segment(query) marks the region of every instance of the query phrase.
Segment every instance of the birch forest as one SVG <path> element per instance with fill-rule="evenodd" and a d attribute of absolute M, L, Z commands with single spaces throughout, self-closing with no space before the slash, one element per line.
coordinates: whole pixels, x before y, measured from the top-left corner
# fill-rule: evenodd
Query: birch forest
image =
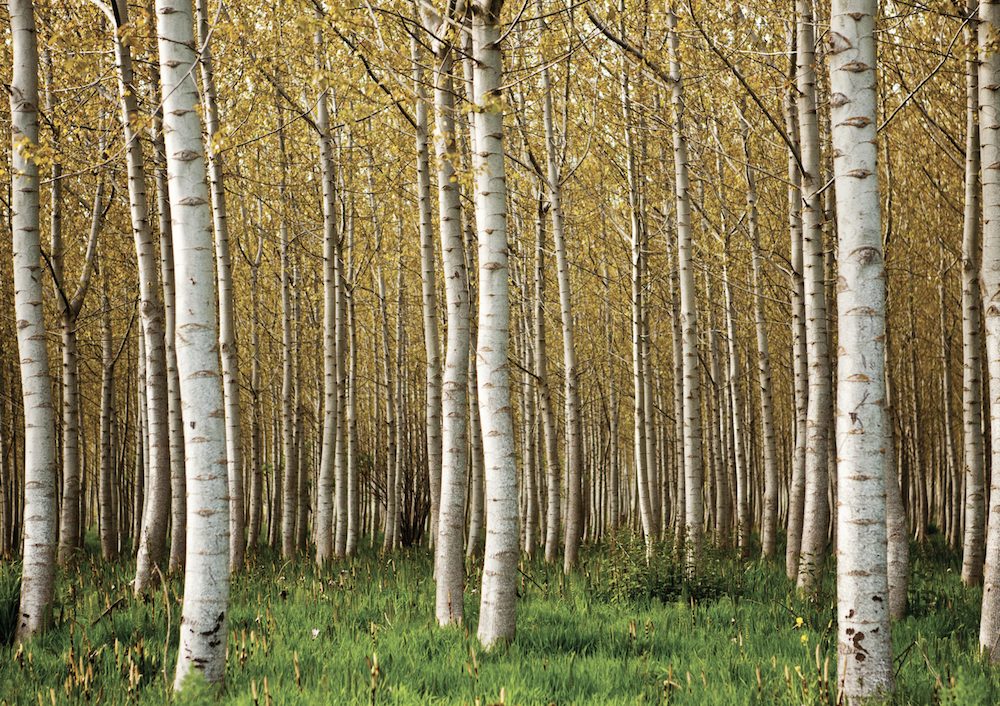
<path fill-rule="evenodd" d="M 0 590 L 0 705 L 15 704 L 1000 704 L 1000 0 L 69 0 L 6 0 L 0 11 L 0 77 L 10 106 L 0 116 Z"/>

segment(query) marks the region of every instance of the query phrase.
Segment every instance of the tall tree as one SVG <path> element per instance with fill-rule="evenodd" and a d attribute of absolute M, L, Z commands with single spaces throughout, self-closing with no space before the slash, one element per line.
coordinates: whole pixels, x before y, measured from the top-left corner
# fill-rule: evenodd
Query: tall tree
<path fill-rule="evenodd" d="M 207 0 L 196 0 L 196 15 L 200 45 L 199 64 L 202 83 L 202 101 L 207 139 L 208 171 L 212 206 L 218 299 L 219 344 L 225 402 L 226 448 L 229 481 L 230 553 L 231 569 L 236 570 L 242 566 L 246 544 L 246 519 L 244 510 L 243 451 L 241 436 L 240 379 L 234 308 L 234 287 L 224 180 L 224 165 L 221 142 L 222 138 L 210 36 L 210 22 Z"/>
<path fill-rule="evenodd" d="M 885 395 L 885 345 L 886 293 L 877 162 L 877 109 L 875 25 L 876 0 L 833 0 L 829 55 L 831 100 L 830 111 L 836 185 L 838 249 L 838 342 L 836 439 L 837 459 L 837 601 L 839 690 L 849 704 L 883 700 L 893 689 L 893 667 L 888 595 L 885 460 L 892 452 Z"/>
<path fill-rule="evenodd" d="M 16 635 L 18 642 L 28 640 L 46 628 L 51 621 L 56 555 L 56 437 L 43 305 L 43 270 L 39 239 L 39 168 L 33 151 L 38 145 L 38 57 L 34 5 L 33 0 L 8 0 L 13 56 L 10 88 L 11 126 L 12 131 L 11 226 L 13 249 L 14 300 L 24 416 L 24 511 L 21 586 Z"/>
<path fill-rule="evenodd" d="M 485 463 L 486 535 L 478 639 L 487 648 L 513 639 L 516 622 L 516 583 L 519 535 L 514 438 L 508 360 L 510 306 L 508 286 L 507 193 L 504 163 L 501 85 L 502 72 L 500 18 L 503 0 L 473 0 L 471 8 L 471 29 L 474 66 L 475 143 L 474 156 L 476 221 L 478 233 L 479 275 L 479 315 L 477 363 L 479 402 Z"/>
<path fill-rule="evenodd" d="M 226 422 L 222 375 L 218 355 L 218 336 L 214 261 L 205 255 L 213 249 L 212 218 L 197 88 L 192 73 L 197 56 L 191 0 L 156 0 L 157 39 L 162 85 L 164 132 L 177 280 L 186 284 L 177 290 L 177 353 L 185 437 L 188 534 L 183 602 L 175 688 L 181 690 L 190 671 L 198 669 L 209 683 L 224 679 L 229 601 L 230 528 L 229 511 L 229 472 L 226 453 Z"/>
<path fill-rule="evenodd" d="M 464 614 L 464 555 L 463 551 L 468 453 L 467 400 L 469 359 L 469 293 L 457 167 L 458 151 L 456 140 L 454 92 L 455 46 L 445 39 L 434 39 L 432 45 L 433 54 L 434 118 L 434 147 L 437 169 L 439 228 L 447 307 L 447 336 L 445 362 L 442 384 L 442 447 L 440 498 L 435 550 L 436 618 L 441 625 L 462 622 Z M 427 2 L 421 5 L 421 21 L 433 37 L 450 37 L 449 24 L 457 18 L 439 15 Z"/>
<path fill-rule="evenodd" d="M 964 465 L 965 487 L 965 531 L 963 541 L 962 582 L 968 586 L 982 582 L 985 547 L 984 446 L 983 432 L 982 369 L 982 297 L 980 285 L 981 251 L 979 174 L 980 170 L 979 100 L 978 69 L 974 47 L 978 2 L 970 2 L 969 13 L 970 24 L 966 32 L 969 54 L 966 64 L 966 132 L 965 201 L 962 254 L 963 396 Z"/>
<path fill-rule="evenodd" d="M 1000 662 L 1000 171 L 992 167 L 1000 161 L 1000 53 L 994 40 L 1000 28 L 1000 2 L 985 0 L 979 4 L 978 40 L 979 46 L 979 102 L 983 227 L 982 262 L 981 268 L 989 388 L 989 411 L 991 442 L 991 475 L 980 632 L 980 646 L 993 662 Z"/>
<path fill-rule="evenodd" d="M 808 395 L 805 434 L 805 497 L 797 585 L 801 591 L 812 591 L 816 587 L 827 550 L 829 527 L 828 480 L 828 451 L 831 403 L 831 384 L 823 240 L 822 230 L 824 215 L 821 199 L 820 146 L 816 92 L 815 22 L 812 0 L 796 0 L 797 16 L 796 73 L 798 117 L 802 168 L 801 181 L 805 334 L 808 370 Z"/>

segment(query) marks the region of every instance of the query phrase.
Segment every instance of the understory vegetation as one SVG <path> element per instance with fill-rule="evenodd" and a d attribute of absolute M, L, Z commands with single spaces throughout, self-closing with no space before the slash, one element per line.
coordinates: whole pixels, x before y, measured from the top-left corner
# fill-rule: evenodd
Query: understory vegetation
<path fill-rule="evenodd" d="M 622 534 L 603 547 L 584 550 L 580 571 L 568 577 L 540 561 L 520 564 L 518 632 L 511 645 L 484 653 L 467 627 L 442 630 L 435 625 L 432 560 L 424 548 L 384 557 L 367 546 L 358 558 L 319 571 L 309 561 L 288 562 L 265 552 L 234 577 L 226 681 L 220 692 L 201 684 L 177 694 L 171 691 L 182 583 L 172 579 L 145 600 L 133 597 L 129 584 L 134 567 L 101 563 L 95 537 L 88 540 L 87 558 L 60 578 L 54 628 L 29 645 L 17 648 L 12 642 L 19 565 L 0 566 L 0 703 L 202 703 L 210 699 L 236 704 L 668 704 L 832 704 L 836 702 L 833 574 L 829 573 L 816 599 L 799 598 L 778 565 L 756 562 L 742 564 L 722 554 L 709 557 L 700 578 L 689 582 L 666 546 L 647 567 L 642 541 Z M 897 687 L 893 704 L 992 704 L 1000 700 L 1000 680 L 977 650 L 981 590 L 962 587 L 957 560 L 933 542 L 915 555 L 909 617 L 893 626 Z M 467 578 L 466 626 L 477 624 L 479 576 Z"/>

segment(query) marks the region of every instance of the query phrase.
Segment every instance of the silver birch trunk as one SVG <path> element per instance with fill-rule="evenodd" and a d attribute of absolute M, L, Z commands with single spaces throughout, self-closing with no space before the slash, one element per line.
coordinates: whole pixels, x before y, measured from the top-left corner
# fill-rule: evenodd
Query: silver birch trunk
<path fill-rule="evenodd" d="M 181 690 L 191 669 L 199 670 L 209 683 L 222 681 L 225 675 L 230 559 L 229 483 L 226 450 L 226 422 L 222 375 L 219 364 L 214 262 L 204 254 L 212 250 L 212 218 L 196 85 L 191 71 L 197 58 L 190 0 L 156 0 L 157 31 L 163 100 L 164 130 L 171 208 L 176 279 L 186 285 L 177 289 L 177 354 L 184 425 L 187 479 L 187 523 L 188 535 L 183 603 L 175 689 Z"/>
<path fill-rule="evenodd" d="M 15 638 L 22 643 L 45 629 L 51 621 L 56 552 L 56 476 L 57 472 L 56 435 L 43 309 L 43 276 L 39 238 L 40 214 L 38 165 L 28 152 L 38 142 L 38 55 L 33 1 L 29 0 L 8 0 L 13 54 L 10 95 L 12 140 L 11 205 L 11 228 L 13 243 L 14 300 L 24 419 L 24 467 L 23 545 L 20 600 Z"/>
<path fill-rule="evenodd" d="M 106 273 L 102 273 L 101 333 L 102 370 L 100 421 L 100 451 L 98 489 L 99 499 L 100 535 L 102 558 L 107 561 L 116 560 L 119 554 L 118 515 L 116 505 L 114 454 L 112 439 L 113 409 L 115 395 L 114 376 L 115 352 L 113 348 L 111 310 L 108 294 Z"/>
<path fill-rule="evenodd" d="M 323 242 L 323 378 L 324 382 L 321 461 L 318 475 L 314 536 L 316 547 L 315 562 L 321 566 L 334 556 L 334 461 L 338 412 L 337 373 L 336 365 L 337 267 L 338 214 L 333 157 L 333 147 L 330 135 L 328 97 L 328 91 L 325 81 L 320 88 L 316 111 L 316 125 L 318 130 L 320 168 L 322 184 Z M 317 62 L 323 62 L 323 42 L 321 33 L 317 32 Z M 320 63 L 319 69 L 325 70 L 325 65 Z"/>
<path fill-rule="evenodd" d="M 799 591 L 810 592 L 816 588 L 826 553 L 829 528 L 828 479 L 828 451 L 831 403 L 831 387 L 822 227 L 824 214 L 821 201 L 820 144 L 817 117 L 815 57 L 815 35 L 812 0 L 797 0 L 797 81 L 801 158 L 804 169 L 801 179 L 805 318 L 808 371 L 808 394 L 805 442 L 805 493 L 802 535 L 797 583 Z"/>
<path fill-rule="evenodd" d="M 757 341 L 757 364 L 763 449 L 764 477 L 763 504 L 761 518 L 761 534 L 762 558 L 773 559 L 776 553 L 779 488 L 778 464 L 776 450 L 770 353 L 765 311 L 763 272 L 764 263 L 760 245 L 757 204 L 758 198 L 751 160 L 748 126 L 744 120 L 743 142 L 747 191 L 746 195 L 748 216 L 747 221 L 751 247 L 755 328 Z"/>
<path fill-rule="evenodd" d="M 386 464 L 385 469 L 386 476 L 385 483 L 386 510 L 384 520 L 383 553 L 393 549 L 395 526 L 399 513 L 399 509 L 395 478 L 396 454 L 396 413 L 395 392 L 392 374 L 391 340 L 389 331 L 388 310 L 384 278 L 380 268 L 378 275 L 378 290 L 381 312 L 381 322 L 383 346 L 383 370 L 385 389 Z"/>
<path fill-rule="evenodd" d="M 547 65 L 543 57 L 541 73 L 543 113 L 546 152 L 546 182 L 550 216 L 552 221 L 553 239 L 556 260 L 563 342 L 566 440 L 567 449 L 566 468 L 566 506 L 564 552 L 564 573 L 568 574 L 576 564 L 583 524 L 582 487 L 583 459 L 583 434 L 575 340 L 575 328 L 571 305 L 572 296 L 562 203 L 562 184 L 553 115 L 552 88 Z M 545 32 L 547 28 L 543 19 L 541 31 Z M 541 15 L 541 3 L 537 3 Z"/>
<path fill-rule="evenodd" d="M 674 156 L 678 266 L 681 307 L 684 407 L 685 531 L 685 558 L 687 570 L 692 573 L 699 572 L 704 540 L 704 525 L 702 448 L 700 375 L 698 349 L 697 303 L 692 258 L 692 231 L 691 226 L 687 142 L 684 130 L 684 100 L 680 66 L 676 15 L 668 9 L 667 17 L 670 53 L 671 99 L 673 110 L 673 150 Z"/>
<path fill-rule="evenodd" d="M 786 530 L 786 576 L 791 580 L 797 580 L 802 534 L 805 492 L 806 425 L 808 393 L 808 371 L 805 326 L 804 272 L 801 209 L 801 172 L 790 149 L 788 155 L 788 199 L 790 254 L 789 280 L 791 311 L 791 324 L 793 395 L 794 410 L 792 435 L 791 474 L 788 492 L 788 510 Z M 797 100 L 794 87 L 788 91 L 785 102 L 786 128 L 794 144 L 798 146 L 798 123 Z M 792 52 L 790 62 L 795 65 L 794 31 L 791 35 Z"/>
<path fill-rule="evenodd" d="M 416 178 L 419 218 L 423 332 L 425 352 L 425 383 L 426 387 L 425 406 L 427 464 L 430 500 L 430 545 L 437 540 L 442 471 L 442 376 L 437 307 L 435 248 L 432 215 L 433 210 L 430 179 L 430 165 L 428 99 L 424 81 L 418 42 L 414 37 L 411 41 L 411 53 L 416 100 L 415 109 L 415 136 L 417 160 Z"/>
<path fill-rule="evenodd" d="M 539 411 L 543 431 L 547 494 L 545 546 L 545 561 L 552 564 L 558 559 L 561 515 L 561 473 L 559 455 L 559 443 L 551 392 L 548 382 L 548 362 L 544 307 L 545 285 L 544 253 L 545 245 L 545 215 L 543 205 L 539 197 L 538 210 L 536 219 L 534 317 L 534 361 Z"/>
<path fill-rule="evenodd" d="M 171 494 L 169 417 L 164 320 L 164 312 L 159 298 L 160 272 L 149 216 L 145 162 L 136 123 L 139 113 L 130 49 L 120 36 L 128 20 L 127 9 L 122 6 L 118 10 L 122 26 L 115 26 L 114 43 L 117 68 L 121 118 L 125 146 L 131 223 L 139 273 L 141 328 L 145 350 L 145 388 L 148 452 L 143 457 L 150 470 L 138 547 L 134 585 L 135 594 L 143 593 L 155 582 L 154 567 L 160 567 L 164 558 Z"/>
<path fill-rule="evenodd" d="M 480 643 L 487 649 L 513 639 L 516 622 L 516 586 L 519 532 L 517 498 L 516 455 L 511 408 L 508 359 L 510 305 L 508 288 L 507 195 L 502 139 L 503 125 L 500 86 L 502 71 L 499 15 L 503 0 L 474 0 L 472 7 L 472 37 L 474 64 L 475 146 L 474 154 L 476 216 L 479 247 L 479 315 L 477 365 L 485 470 L 486 537 L 478 635 Z"/>
<path fill-rule="evenodd" d="M 215 239 L 215 262 L 217 275 L 219 342 L 225 404 L 226 450 L 229 482 L 230 524 L 230 554 L 231 570 L 236 571 L 243 565 L 246 545 L 246 518 L 244 510 L 244 463 L 241 433 L 240 394 L 240 377 L 234 313 L 234 289 L 224 182 L 224 165 L 222 153 L 217 144 L 221 138 L 218 104 L 210 39 L 210 23 L 207 0 L 197 0 L 196 11 L 199 42 L 199 61 L 202 84 L 202 101 L 207 139 L 208 168 Z"/>
<path fill-rule="evenodd" d="M 877 112 L 875 22 L 876 0 L 833 0 L 829 56 L 831 125 L 837 205 L 837 230 L 839 241 L 837 300 L 839 342 L 836 416 L 837 484 L 837 538 L 838 688 L 849 704 L 885 698 L 893 689 L 893 666 L 888 595 L 885 458 L 893 453 L 885 396 L 885 364 L 886 294 L 878 178 L 876 130 Z"/>
<path fill-rule="evenodd" d="M 980 631 L 980 647 L 993 663 L 1000 662 L 1000 174 L 994 167 L 1000 160 L 1000 55 L 995 44 L 995 38 L 1000 30 L 1000 4 L 994 0 L 985 0 L 979 4 L 979 102 L 983 227 L 982 264 L 981 274 L 986 335 L 987 367 L 989 379 L 989 412 L 992 456 L 982 605 Z"/>
<path fill-rule="evenodd" d="M 969 57 L 966 61 L 966 77 L 967 97 L 966 124 L 965 205 L 962 253 L 963 401 L 965 504 L 965 529 L 963 543 L 962 582 L 969 587 L 982 582 L 985 557 L 985 491 L 984 487 L 985 455 L 983 433 L 982 366 L 982 296 L 980 287 L 981 253 L 979 173 L 980 169 L 980 141 L 978 115 L 978 69 L 975 55 L 970 47 Z M 967 40 L 971 46 L 976 36 L 975 19 L 978 3 L 970 3 L 970 25 L 966 31 Z"/>
<path fill-rule="evenodd" d="M 435 546 L 436 618 L 440 625 L 462 622 L 464 615 L 464 540 L 466 483 L 468 468 L 468 430 L 467 426 L 469 359 L 469 291 L 458 179 L 455 161 L 458 157 L 453 86 L 454 48 L 448 41 L 434 42 L 434 146 L 437 168 L 439 225 L 446 298 L 447 332 L 445 363 L 441 392 L 441 465 L 440 498 Z M 430 14 L 425 6 L 422 21 L 440 37 L 448 33 L 440 17 Z M 430 429 L 427 443 L 430 450 Z"/>
<path fill-rule="evenodd" d="M 728 372 L 728 390 L 732 408 L 731 417 L 733 444 L 733 455 L 735 463 L 737 526 L 737 540 L 740 558 L 748 558 L 751 526 L 749 499 L 749 484 L 745 444 L 743 410 L 739 386 L 741 367 L 736 337 L 735 308 L 728 274 L 729 248 L 727 243 L 722 271 L 727 335 L 726 334 L 729 367 Z"/>

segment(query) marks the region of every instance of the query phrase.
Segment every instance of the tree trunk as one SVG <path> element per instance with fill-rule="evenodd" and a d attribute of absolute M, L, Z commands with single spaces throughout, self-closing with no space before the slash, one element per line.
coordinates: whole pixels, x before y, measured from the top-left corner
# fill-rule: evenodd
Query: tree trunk
<path fill-rule="evenodd" d="M 885 362 L 886 296 L 878 182 L 876 129 L 877 109 L 874 22 L 875 0 L 834 0 L 831 12 L 830 71 L 832 132 L 839 243 L 837 300 L 839 341 L 836 430 L 837 468 L 837 538 L 838 686 L 848 703 L 860 703 L 887 696 L 893 689 L 893 667 L 888 598 L 885 458 L 892 454 L 890 424 L 885 405 Z"/>
<path fill-rule="evenodd" d="M 985 557 L 985 523 L 983 413 L 982 388 L 982 296 L 980 287 L 981 253 L 979 176 L 980 170 L 980 141 L 978 115 L 978 79 L 976 58 L 971 48 L 966 64 L 967 107 L 966 120 L 965 205 L 962 252 L 963 398 L 964 460 L 965 490 L 965 530 L 963 544 L 962 582 L 968 587 L 982 583 Z M 970 45 L 975 41 L 977 2 L 970 2 L 970 24 L 966 31 L 966 38 Z"/>
<path fill-rule="evenodd" d="M 39 165 L 26 153 L 26 146 L 38 144 L 38 55 L 33 2 L 29 0 L 8 0 L 13 55 L 10 94 L 12 139 L 11 206 L 11 229 L 13 240 L 14 299 L 24 418 L 24 489 L 23 558 L 16 640 L 23 643 L 50 625 L 54 585 L 56 542 L 56 438 L 43 307 L 42 269 L 39 236 Z"/>
<path fill-rule="evenodd" d="M 762 558 L 773 559 L 776 553 L 779 488 L 778 466 L 776 454 L 771 366 L 763 287 L 763 259 L 758 228 L 757 193 L 751 160 L 749 140 L 749 126 L 741 114 L 743 125 L 743 143 L 747 189 L 746 197 L 748 214 L 747 225 L 750 237 L 751 247 L 755 328 L 757 341 L 757 361 L 762 433 L 763 437 L 764 487 L 761 521 L 761 540 Z"/>
<path fill-rule="evenodd" d="M 808 396 L 805 435 L 805 495 L 801 546 L 797 584 L 800 591 L 811 592 L 817 585 L 827 549 L 829 528 L 828 483 L 828 449 L 831 403 L 831 385 L 822 233 L 823 213 L 821 201 L 820 144 L 817 120 L 815 37 L 812 0 L 797 0 L 797 79 L 801 158 L 804 169 L 801 180 L 803 245 L 805 324 L 808 372 Z"/>
<path fill-rule="evenodd" d="M 336 328 L 337 306 L 337 269 L 338 213 L 332 144 L 329 123 L 328 89 L 325 82 L 321 85 L 316 111 L 316 124 L 319 134 L 319 155 L 322 184 L 323 242 L 323 366 L 324 394 L 321 459 L 317 487 L 315 523 L 316 563 L 322 565 L 334 556 L 334 500 L 336 435 L 338 415 Z M 322 62 L 323 53 L 322 34 L 317 30 L 316 40 L 318 61 Z M 326 70 L 322 63 L 319 68 Z"/>
<path fill-rule="evenodd" d="M 162 564 L 166 547 L 166 535 L 171 500 L 169 415 L 164 327 L 164 312 L 159 298 L 160 274 L 149 217 L 145 165 L 140 136 L 135 130 L 139 112 L 130 49 L 120 34 L 128 21 L 127 10 L 122 3 L 117 12 L 121 25 L 115 27 L 114 39 L 118 78 L 122 127 L 125 141 L 131 223 L 139 273 L 141 328 L 145 350 L 145 390 L 148 436 L 148 453 L 144 458 L 149 470 L 149 478 L 139 540 L 134 587 L 136 594 L 144 593 L 156 580 L 154 570 Z"/>
<path fill-rule="evenodd" d="M 508 357 L 510 305 L 508 289 L 507 196 L 502 139 L 503 126 L 500 102 L 501 58 L 499 16 L 503 0 L 475 0 L 472 7 L 472 34 L 474 65 L 475 145 L 474 151 L 476 216 L 479 248 L 479 316 L 477 360 L 480 410 L 485 464 L 486 536 L 478 639 L 486 649 L 513 639 L 516 621 L 516 583 L 519 537 L 514 436 L 510 397 Z"/>
<path fill-rule="evenodd" d="M 668 9 L 667 20 L 669 34 L 671 89 L 671 101 L 673 108 L 673 150 L 674 154 L 678 265 L 681 305 L 684 405 L 685 533 L 685 558 L 687 570 L 691 573 L 699 572 L 703 547 L 703 485 L 700 376 L 698 349 L 697 303 L 692 258 L 692 234 L 691 229 L 687 142 L 684 130 L 684 101 L 680 65 L 676 15 Z"/>
<path fill-rule="evenodd" d="M 163 99 L 164 129 L 174 242 L 176 279 L 186 285 L 177 289 L 177 354 L 185 434 L 188 535 L 183 607 L 175 689 L 182 689 L 189 671 L 198 669 L 209 683 L 221 681 L 225 674 L 229 581 L 230 522 L 225 407 L 222 376 L 219 363 L 213 261 L 204 255 L 212 249 L 212 212 L 210 208 L 196 86 L 191 72 L 197 55 L 189 0 L 156 0 L 158 42 Z"/>
<path fill-rule="evenodd" d="M 425 381 L 426 389 L 425 404 L 426 440 L 430 501 L 430 545 L 437 541 L 442 471 L 442 382 L 441 357 L 438 328 L 438 312 L 436 290 L 436 269 L 431 197 L 428 125 L 428 101 L 425 89 L 418 42 L 414 37 L 411 41 L 411 51 L 416 98 L 415 113 L 416 128 L 415 133 L 417 160 L 417 189 L 420 237 L 423 331 L 426 358 Z"/>
<path fill-rule="evenodd" d="M 219 341 L 225 403 L 226 454 L 228 467 L 230 516 L 230 554 L 231 570 L 238 570 L 243 564 L 246 545 L 246 519 L 244 509 L 244 462 L 241 438 L 240 399 L 240 378 L 234 314 L 234 291 L 225 193 L 223 177 L 224 169 L 222 153 L 217 144 L 221 137 L 212 55 L 210 45 L 210 21 L 206 0 L 197 0 L 196 6 L 198 27 L 200 68 L 202 83 L 202 100 L 207 138 L 208 172 L 210 183 L 215 243 L 218 301 Z"/>
<path fill-rule="evenodd" d="M 989 381 L 989 411 L 992 459 L 989 498 L 988 533 L 986 543 L 983 598 L 980 631 L 980 647 L 994 663 L 1000 662 L 1000 173 L 992 167 L 1000 161 L 1000 57 L 995 44 L 995 38 L 1000 27 L 1000 4 L 994 0 L 986 0 L 979 5 L 979 107 L 982 175 L 983 240 L 981 273 L 986 335 L 986 345 Z"/>
<path fill-rule="evenodd" d="M 441 417 L 442 421 L 440 498 L 435 545 L 436 616 L 440 625 L 462 622 L 464 615 L 464 546 L 465 504 L 468 455 L 467 425 L 469 357 L 469 291 L 458 179 L 454 161 L 457 156 L 453 84 L 454 48 L 449 42 L 442 41 L 434 43 L 434 146 L 437 168 L 439 227 L 447 309 L 447 333 L 445 367 L 442 382 Z M 425 7 L 423 21 L 438 36 L 445 36 L 447 30 L 439 16 L 431 15 Z M 430 403 L 428 398 L 428 422 L 430 422 Z M 428 431 L 428 451 L 432 447 Z M 429 257 L 422 251 L 422 261 Z M 425 287 L 425 308 L 428 300 Z M 428 364 L 428 385 L 431 370 Z"/>

